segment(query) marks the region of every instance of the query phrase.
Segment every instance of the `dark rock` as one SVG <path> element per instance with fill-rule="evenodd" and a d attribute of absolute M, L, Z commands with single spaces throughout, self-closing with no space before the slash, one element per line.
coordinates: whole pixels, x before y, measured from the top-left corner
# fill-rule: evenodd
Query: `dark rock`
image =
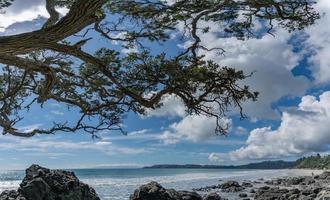
<path fill-rule="evenodd" d="M 318 176 L 318 179 L 329 179 L 330 177 L 330 171 L 326 171 L 324 172 Z"/>
<path fill-rule="evenodd" d="M 314 193 L 312 190 L 306 189 L 307 190 L 303 190 L 302 189 L 301 194 L 307 196 Z"/>
<path fill-rule="evenodd" d="M 4 191 L 0 194 L 0 200 L 26 200 L 26 198 L 20 195 L 17 191 L 13 190 L 8 191 L 8 190 Z"/>
<path fill-rule="evenodd" d="M 182 198 L 179 200 L 202 200 L 202 197 L 198 194 L 196 192 L 182 191 L 178 191 L 179 195 Z M 172 199 L 175 200 L 177 199 Z"/>
<path fill-rule="evenodd" d="M 262 187 L 256 192 L 255 196 L 255 200 L 284 200 L 288 199 L 286 194 L 290 191 L 287 189 L 281 189 L 277 187 L 273 188 L 261 189 L 266 187 Z"/>
<path fill-rule="evenodd" d="M 216 193 L 211 193 L 207 195 L 204 199 L 205 200 L 222 200 L 222 198 Z"/>
<path fill-rule="evenodd" d="M 51 170 L 41 167 L 37 165 L 33 165 L 26 170 L 26 176 L 23 180 L 18 191 L 23 196 L 28 200 L 65 200 L 69 199 L 74 200 L 100 200 L 96 193 L 94 189 L 90 188 L 87 184 L 80 182 L 73 172 L 69 172 L 61 170 Z"/>
<path fill-rule="evenodd" d="M 176 191 L 172 190 L 168 191 L 161 186 L 161 185 L 156 182 L 151 182 L 145 185 L 142 185 L 139 189 L 135 190 L 134 194 L 130 196 L 130 200 L 152 200 L 156 199 L 163 200 L 170 200 L 176 198 L 174 197 L 178 197 L 179 199 L 179 195 Z"/>
<path fill-rule="evenodd" d="M 279 185 L 283 182 L 282 181 L 281 179 L 274 179 L 276 180 L 271 180 L 265 181 L 265 184 L 270 185 Z"/>
<path fill-rule="evenodd" d="M 304 177 L 289 177 L 291 178 L 287 178 L 284 182 L 284 185 L 289 186 L 294 185 L 298 185 L 302 183 L 303 183 L 304 179 L 305 181 Z"/>
<path fill-rule="evenodd" d="M 245 188 L 240 185 L 239 184 L 237 181 L 229 181 L 225 183 L 220 186 L 222 192 L 238 192 L 244 190 Z"/>
<path fill-rule="evenodd" d="M 317 194 L 323 189 L 319 187 L 315 187 L 317 188 L 313 188 L 313 193 L 316 194 Z"/>
<path fill-rule="evenodd" d="M 131 195 L 129 199 L 132 200 L 202 200 L 201 196 L 195 192 L 183 191 L 176 191 L 172 189 L 166 189 L 156 182 L 150 182 L 149 184 L 143 185 L 135 191 L 133 195 Z"/>
<path fill-rule="evenodd" d="M 75 176 L 73 172 L 69 172 L 61 170 L 52 170 L 38 166 L 39 165 L 33 165 L 26 170 L 26 175 L 17 191 L 8 191 L 3 192 L 0 196 L 0 200 L 100 200 L 94 189 L 83 183 Z"/>
<path fill-rule="evenodd" d="M 268 186 L 263 186 L 258 189 L 260 190 L 269 190 L 271 188 Z"/>
<path fill-rule="evenodd" d="M 243 182 L 242 185 L 242 187 L 249 188 L 253 187 L 253 184 L 249 182 Z"/>
<path fill-rule="evenodd" d="M 300 194 L 300 190 L 296 188 L 292 189 L 290 189 L 289 192 L 289 194 Z"/>
<path fill-rule="evenodd" d="M 212 186 L 208 186 L 199 188 L 194 188 L 193 191 L 198 191 L 207 192 L 211 190 L 218 189 L 222 186 L 220 185 L 210 185 Z"/>
<path fill-rule="evenodd" d="M 240 193 L 239 196 L 240 198 L 244 198 L 248 196 L 246 193 Z"/>

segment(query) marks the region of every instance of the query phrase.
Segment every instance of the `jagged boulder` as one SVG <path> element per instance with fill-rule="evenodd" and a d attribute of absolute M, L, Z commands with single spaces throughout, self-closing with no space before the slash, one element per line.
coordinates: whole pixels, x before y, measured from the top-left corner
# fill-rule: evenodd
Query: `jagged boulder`
<path fill-rule="evenodd" d="M 0 200 L 100 200 L 94 189 L 83 183 L 77 178 L 73 172 L 69 172 L 62 170 L 52 170 L 38 166 L 39 165 L 33 165 L 26 170 L 26 175 L 17 191 L 6 191 L 0 194 Z"/>
<path fill-rule="evenodd" d="M 278 187 L 271 188 L 267 186 L 266 186 L 259 188 L 256 192 L 253 199 L 258 200 L 287 200 L 289 195 L 288 194 L 290 191 L 287 189 L 282 189 Z"/>
<path fill-rule="evenodd" d="M 216 193 L 211 193 L 207 195 L 204 199 L 205 200 L 222 200 L 222 198 Z"/>
<path fill-rule="evenodd" d="M 172 200 L 175 195 L 179 195 L 175 192 L 177 191 L 172 190 L 168 191 L 159 184 L 156 182 L 150 182 L 149 184 L 143 185 L 136 190 L 135 190 L 134 194 L 130 196 L 130 200 L 151 200 L 155 199 L 164 200 Z"/>
<path fill-rule="evenodd" d="M 26 200 L 26 198 L 20 195 L 17 191 L 11 190 L 10 191 L 8 190 L 4 191 L 0 194 L 0 200 Z"/>
<path fill-rule="evenodd" d="M 330 199 L 330 191 L 328 190 L 323 190 L 319 192 L 316 198 L 316 200 L 325 200 Z"/>
<path fill-rule="evenodd" d="M 237 181 L 228 181 L 224 183 L 220 186 L 222 192 L 238 192 L 244 190 L 244 186 L 243 188 Z"/>
<path fill-rule="evenodd" d="M 132 200 L 202 200 L 201 196 L 195 192 L 183 191 L 176 191 L 172 189 L 166 189 L 156 182 L 151 182 L 149 183 L 141 186 L 137 189 L 135 191 L 130 197 L 129 199 Z"/>
<path fill-rule="evenodd" d="M 326 171 L 321 174 L 317 176 L 316 177 L 316 178 L 321 179 L 330 179 L 330 171 Z"/>

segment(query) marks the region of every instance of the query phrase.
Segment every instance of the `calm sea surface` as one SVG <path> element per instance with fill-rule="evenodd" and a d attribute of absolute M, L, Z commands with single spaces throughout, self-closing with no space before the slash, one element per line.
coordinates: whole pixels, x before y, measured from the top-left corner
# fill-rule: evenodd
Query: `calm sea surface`
<path fill-rule="evenodd" d="M 128 199 L 129 195 L 133 193 L 134 190 L 142 184 L 145 184 L 151 181 L 157 181 L 165 187 L 183 190 L 191 190 L 191 189 L 220 183 L 218 181 L 233 180 L 255 180 L 260 178 L 269 179 L 276 177 L 291 176 L 308 175 L 312 174 L 310 170 L 234 170 L 212 169 L 80 169 L 76 170 L 69 170 L 75 172 L 79 179 L 95 188 L 102 200 L 123 200 Z M 11 189 L 16 189 L 24 176 L 24 171 L 0 171 L 0 191 Z"/>

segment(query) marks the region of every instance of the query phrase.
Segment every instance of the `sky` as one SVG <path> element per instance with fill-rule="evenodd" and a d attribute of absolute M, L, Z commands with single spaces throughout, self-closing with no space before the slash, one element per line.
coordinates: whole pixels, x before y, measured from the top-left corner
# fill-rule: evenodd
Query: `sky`
<path fill-rule="evenodd" d="M 260 94 L 257 102 L 244 103 L 243 108 L 248 118 L 242 120 L 235 111 L 229 112 L 223 121 L 231 125 L 227 136 L 214 136 L 215 120 L 204 116 L 186 115 L 184 105 L 174 96 L 168 96 L 163 99 L 164 106 L 156 110 L 149 110 L 146 116 L 140 116 L 129 112 L 124 120 L 123 126 L 128 135 L 115 132 L 100 132 L 101 139 L 92 139 L 90 135 L 82 132 L 39 136 L 26 139 L 0 135 L 0 169 L 22 169 L 34 163 L 53 168 L 138 167 L 156 164 L 212 164 L 219 165 L 238 164 L 268 160 L 293 160 L 300 157 L 317 153 L 326 154 L 330 151 L 330 44 L 330 0 L 319 0 L 315 8 L 322 14 L 322 18 L 314 25 L 303 32 L 290 33 L 280 29 L 275 29 L 275 37 L 267 34 L 255 39 L 242 41 L 235 38 L 220 38 L 216 28 L 202 36 L 203 44 L 208 47 L 222 47 L 227 51 L 223 57 L 213 52 L 206 52 L 206 58 L 211 59 L 222 65 L 232 66 L 247 73 L 254 72 L 253 76 L 244 81 Z M 12 6 L 0 15 L 0 35 L 8 35 L 31 31 L 41 26 L 44 19 L 48 17 L 43 0 L 16 0 Z M 74 110 L 68 111 L 65 106 L 50 101 L 43 109 L 35 109 L 25 115 L 25 121 L 20 128 L 27 130 L 45 126 L 55 120 L 65 120 L 77 116 Z M 163 46 L 156 46 L 152 50 L 174 52 L 185 46 L 174 39 Z M 114 45 L 105 41 L 95 35 L 96 39 L 90 42 L 84 47 L 86 51 L 92 51 L 104 45 Z M 60 9 L 61 14 L 66 14 L 66 9 Z"/>

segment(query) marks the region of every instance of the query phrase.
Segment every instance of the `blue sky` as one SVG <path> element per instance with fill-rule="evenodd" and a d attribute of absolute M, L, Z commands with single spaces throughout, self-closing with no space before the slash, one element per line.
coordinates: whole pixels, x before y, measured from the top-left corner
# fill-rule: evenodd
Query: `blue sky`
<path fill-rule="evenodd" d="M 216 25 L 202 39 L 205 46 L 212 47 L 223 47 L 226 51 L 225 56 L 220 56 L 213 52 L 206 53 L 206 58 L 214 60 L 220 64 L 242 69 L 247 73 L 256 72 L 244 82 L 260 93 L 259 101 L 244 103 L 244 110 L 248 117 L 242 121 L 235 110 L 230 111 L 223 121 L 231 125 L 228 136 L 214 136 L 214 120 L 203 116 L 188 116 L 180 100 L 172 95 L 163 99 L 164 106 L 157 110 L 150 110 L 146 116 L 140 116 L 129 112 L 124 120 L 123 128 L 129 133 L 125 136 L 118 132 L 100 132 L 101 139 L 92 139 L 90 135 L 81 132 L 69 134 L 59 134 L 47 136 L 37 136 L 27 139 L 8 136 L 0 136 L 0 169 L 22 169 L 35 162 L 51 168 L 129 167 L 168 163 L 183 164 L 189 163 L 202 164 L 238 164 L 263 160 L 284 159 L 291 160 L 301 156 L 318 152 L 325 153 L 329 152 L 330 134 L 330 64 L 329 58 L 330 52 L 330 15 L 330 4 L 328 0 L 319 0 L 316 9 L 325 14 L 317 24 L 303 32 L 291 34 L 277 28 L 275 36 L 265 35 L 257 39 L 242 41 L 232 38 L 219 38 Z M 40 17 L 47 17 L 43 0 L 16 0 L 15 4 L 4 14 L 0 14 L 0 35 L 30 31 L 40 26 Z M 77 118 L 77 113 L 73 110 L 68 111 L 65 106 L 54 102 L 48 102 L 43 109 L 36 107 L 26 114 L 24 122 L 19 127 L 26 130 L 46 126 L 54 120 L 69 120 Z M 161 46 L 152 45 L 153 52 L 165 51 L 174 53 L 184 46 L 181 41 L 175 39 Z M 83 49 L 90 52 L 102 46 L 120 48 L 114 44 L 110 43 L 93 34 L 93 39 Z"/>

